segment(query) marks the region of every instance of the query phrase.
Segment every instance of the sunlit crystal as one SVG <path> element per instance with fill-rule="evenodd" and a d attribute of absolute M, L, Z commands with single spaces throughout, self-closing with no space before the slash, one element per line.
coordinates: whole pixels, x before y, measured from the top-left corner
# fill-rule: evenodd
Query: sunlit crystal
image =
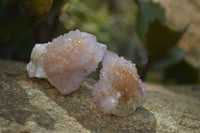
<path fill-rule="evenodd" d="M 86 76 L 90 74 L 93 71 L 95 71 L 100 61 L 101 61 L 106 50 L 106 46 L 100 43 L 98 43 L 95 36 L 87 33 L 76 30 L 77 31 L 72 31 L 59 37 L 54 39 L 51 43 L 45 44 L 42 49 L 42 50 L 37 48 L 38 46 L 36 45 L 32 52 L 31 58 L 31 62 L 27 65 L 27 69 L 30 77 L 36 77 L 47 78 L 51 84 L 57 88 L 62 94 L 67 94 L 72 92 L 78 89 L 84 80 Z M 38 69 L 44 70 L 38 77 L 37 75 Z M 32 54 L 36 52 L 38 54 Z"/>
<path fill-rule="evenodd" d="M 118 55 L 112 52 L 108 51 L 107 51 L 104 56 L 103 63 L 103 67 L 100 73 L 100 77 L 99 81 L 95 84 L 94 83 L 92 94 L 96 103 L 100 110 L 107 114 L 113 114 L 121 116 L 126 116 L 130 114 L 135 111 L 136 108 L 142 105 L 147 98 L 147 92 L 145 86 L 139 78 L 139 76 L 135 67 L 135 64 L 132 64 L 131 61 L 128 61 L 122 57 L 118 57 Z"/>

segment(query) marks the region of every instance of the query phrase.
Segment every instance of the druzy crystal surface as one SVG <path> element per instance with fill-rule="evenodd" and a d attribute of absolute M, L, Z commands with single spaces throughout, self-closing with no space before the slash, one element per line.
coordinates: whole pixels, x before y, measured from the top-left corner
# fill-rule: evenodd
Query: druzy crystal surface
<path fill-rule="evenodd" d="M 76 30 L 55 38 L 52 42 L 45 44 L 36 45 L 33 50 L 31 56 L 31 60 L 27 67 L 28 72 L 30 77 L 36 77 L 47 78 L 51 84 L 57 88 L 62 94 L 67 94 L 72 92 L 78 89 L 88 74 L 89 75 L 92 71 L 95 71 L 99 63 L 103 58 L 104 54 L 106 50 L 106 46 L 100 43 L 98 43 L 95 36 L 88 33 L 82 32 Z"/>
<path fill-rule="evenodd" d="M 118 57 L 118 55 L 112 52 L 108 51 L 107 51 L 104 56 L 103 63 L 103 67 L 101 70 L 100 74 L 100 78 L 98 82 L 94 84 L 92 94 L 95 101 L 100 110 L 107 114 L 113 114 L 121 116 L 126 116 L 132 113 L 138 107 L 142 105 L 147 98 L 147 92 L 145 86 L 140 79 L 134 64 L 131 63 L 131 61 L 128 61 L 122 57 Z"/>

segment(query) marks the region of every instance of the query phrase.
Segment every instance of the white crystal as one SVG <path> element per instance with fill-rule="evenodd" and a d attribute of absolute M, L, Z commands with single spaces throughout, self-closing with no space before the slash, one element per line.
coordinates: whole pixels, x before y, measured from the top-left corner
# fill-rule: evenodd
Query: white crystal
<path fill-rule="evenodd" d="M 115 97 L 109 96 L 108 96 L 104 98 L 100 101 L 100 106 L 103 111 L 109 113 L 107 112 L 112 112 L 112 110 L 113 110 L 117 107 L 118 101 Z"/>
<path fill-rule="evenodd" d="M 47 78 L 46 72 L 45 72 L 43 68 L 43 64 L 44 60 L 43 55 L 46 51 L 47 44 L 48 45 L 51 43 L 46 43 L 44 44 L 35 44 L 35 45 L 32 51 L 31 56 L 31 60 L 27 66 L 27 70 L 29 75 L 29 77 L 46 78 Z"/>

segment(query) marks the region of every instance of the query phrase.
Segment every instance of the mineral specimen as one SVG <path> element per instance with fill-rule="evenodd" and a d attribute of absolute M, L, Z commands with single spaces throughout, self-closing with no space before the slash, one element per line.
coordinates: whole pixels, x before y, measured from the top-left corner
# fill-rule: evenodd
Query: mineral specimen
<path fill-rule="evenodd" d="M 113 114 L 121 116 L 126 116 L 132 113 L 136 108 L 137 107 L 141 106 L 147 98 L 147 92 L 145 86 L 139 78 L 139 76 L 135 67 L 135 64 L 132 64 L 131 61 L 127 61 L 122 57 L 118 57 L 118 55 L 112 52 L 108 51 L 107 51 L 104 56 L 103 63 L 103 67 L 100 73 L 100 80 L 96 83 L 94 84 L 92 93 L 94 100 L 97 104 L 100 110 L 107 114 Z"/>
<path fill-rule="evenodd" d="M 77 90 L 87 76 L 93 71 L 95 71 L 99 63 L 103 60 L 103 67 L 100 73 L 100 80 L 94 84 L 92 92 L 93 98 L 100 110 L 107 114 L 113 114 L 121 116 L 126 116 L 130 114 L 138 107 L 142 105 L 147 98 L 147 92 L 145 86 L 140 79 L 134 64 L 128 61 L 114 53 L 106 50 L 106 46 L 103 44 L 97 42 L 96 37 L 90 34 L 76 30 L 77 31 L 72 31 L 62 36 L 58 37 L 51 42 L 43 44 L 36 44 L 32 51 L 31 56 L 31 61 L 27 66 L 27 70 L 30 77 L 46 78 L 54 86 L 63 94 L 67 94 Z"/>
<path fill-rule="evenodd" d="M 72 31 L 59 37 L 55 39 L 51 42 L 44 44 L 36 44 L 32 51 L 30 63 L 26 66 L 30 77 L 47 78 L 51 84 L 57 88 L 62 94 L 67 94 L 77 90 L 84 80 L 86 76 L 90 74 L 93 71 L 95 71 L 99 63 L 103 58 L 103 56 L 106 50 L 106 46 L 100 43 L 98 43 L 95 36 L 88 33 L 77 31 Z"/>

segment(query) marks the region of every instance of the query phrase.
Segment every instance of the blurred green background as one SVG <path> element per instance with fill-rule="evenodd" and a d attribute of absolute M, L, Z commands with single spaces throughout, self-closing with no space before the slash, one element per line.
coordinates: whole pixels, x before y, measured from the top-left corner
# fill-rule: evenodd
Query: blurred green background
<path fill-rule="evenodd" d="M 141 77 L 144 81 L 169 84 L 196 84 L 200 83 L 199 72 L 200 69 L 186 59 L 187 52 L 178 43 L 188 29 L 190 23 L 176 30 L 169 27 L 166 23 L 166 11 L 160 4 L 147 0 L 67 0 L 0 0 L 0 58 L 28 62 L 30 58 L 31 51 L 35 43 L 45 43 L 60 35 L 76 29 L 96 35 L 98 41 L 107 45 L 109 50 L 113 51 L 135 63 Z"/>

